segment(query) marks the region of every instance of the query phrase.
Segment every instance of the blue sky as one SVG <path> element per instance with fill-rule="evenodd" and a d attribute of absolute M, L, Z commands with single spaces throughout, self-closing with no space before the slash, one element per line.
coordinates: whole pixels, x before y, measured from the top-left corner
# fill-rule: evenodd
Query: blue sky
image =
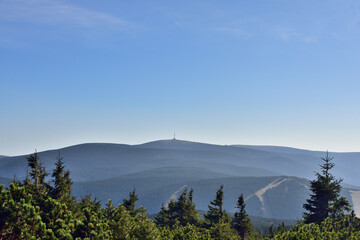
<path fill-rule="evenodd" d="M 0 0 L 0 155 L 13 155 L 31 153 L 35 148 L 39 151 L 87 142 L 109 142 L 135 144 L 154 140 L 171 138 L 175 130 L 179 139 L 221 144 L 278 145 L 329 151 L 360 151 L 360 1 L 290 1 L 286 0 L 240 1 L 119 1 L 14 0 Z"/>

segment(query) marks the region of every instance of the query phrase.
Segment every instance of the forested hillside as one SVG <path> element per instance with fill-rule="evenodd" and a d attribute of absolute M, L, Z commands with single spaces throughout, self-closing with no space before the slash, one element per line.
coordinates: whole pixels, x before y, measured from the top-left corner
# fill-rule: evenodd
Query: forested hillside
<path fill-rule="evenodd" d="M 234 205 L 240 192 L 243 193 L 249 214 L 255 216 L 286 219 L 294 219 L 301 218 L 303 211 L 301 205 L 309 195 L 309 180 L 313 175 L 313 171 L 318 165 L 318 161 L 323 153 L 304 150 L 280 147 L 258 146 L 224 146 L 184 141 L 172 139 L 152 142 L 139 145 L 109 144 L 82 144 L 61 149 L 42 152 L 37 153 L 39 157 L 48 171 L 52 170 L 59 152 L 66 162 L 66 167 L 70 169 L 73 182 L 73 194 L 79 198 L 89 193 L 100 201 L 104 205 L 108 199 L 113 199 L 113 203 L 117 205 L 135 186 L 139 196 L 138 204 L 145 207 L 150 215 L 159 211 L 162 203 L 166 204 L 172 195 L 179 193 L 184 186 L 194 189 L 194 200 L 198 210 L 206 211 L 209 199 L 220 185 L 224 185 L 224 209 L 234 214 Z M 334 161 L 337 167 L 333 173 L 343 178 L 343 195 L 359 210 L 360 200 L 357 196 L 359 187 L 353 186 L 360 182 L 357 166 L 356 156 L 360 158 L 360 153 L 334 153 Z M 0 183 L 7 184 L 14 176 L 21 181 L 25 180 L 27 168 L 27 156 L 6 157 L 0 159 Z"/>
<path fill-rule="evenodd" d="M 70 171 L 65 168 L 63 160 L 59 155 L 56 160 L 55 167 L 51 173 L 47 172 L 37 153 L 27 157 L 28 170 L 25 180 L 21 181 L 14 178 L 6 189 L 0 184 L 0 239 L 190 239 L 321 239 L 360 239 L 360 220 L 353 212 L 349 203 L 341 194 L 341 180 L 334 177 L 330 171 L 334 166 L 329 156 L 323 158 L 324 162 L 321 166 L 321 171 L 316 173 L 316 178 L 310 182 L 309 187 L 311 195 L 303 204 L 305 211 L 304 218 L 291 229 L 283 222 L 277 226 L 271 225 L 267 231 L 258 227 L 254 229 L 252 221 L 260 221 L 255 218 L 250 218 L 242 191 L 237 193 L 237 200 L 232 203 L 234 207 L 234 214 L 230 214 L 224 208 L 224 185 L 220 185 L 217 190 L 211 192 L 212 197 L 208 201 L 208 209 L 200 217 L 194 201 L 195 189 L 184 187 L 178 190 L 179 194 L 172 196 L 169 200 L 154 217 L 155 221 L 148 218 L 146 209 L 137 205 L 139 198 L 137 190 L 133 189 L 121 203 L 115 205 L 109 199 L 103 208 L 100 202 L 88 195 L 77 200 L 72 194 L 73 182 L 70 175 Z M 286 177 L 276 177 L 271 186 L 290 180 Z M 51 181 L 47 181 L 47 176 L 51 177 Z M 248 203 L 253 203 L 250 196 Z M 261 181 L 257 184 L 262 185 Z"/>

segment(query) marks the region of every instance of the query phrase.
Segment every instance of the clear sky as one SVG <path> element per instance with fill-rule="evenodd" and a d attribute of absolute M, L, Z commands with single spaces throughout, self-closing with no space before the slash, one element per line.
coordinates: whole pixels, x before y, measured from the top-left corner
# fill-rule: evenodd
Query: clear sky
<path fill-rule="evenodd" d="M 218 1 L 204 0 L 158 1 L 28 0 L 0 0 L 0 155 L 16 155 L 56 148 L 87 142 L 108 142 L 134 144 L 160 139 L 171 139 L 175 130 L 178 139 L 221 144 L 278 145 L 329 151 L 360 151 L 360 1 L 306 0 Z"/>

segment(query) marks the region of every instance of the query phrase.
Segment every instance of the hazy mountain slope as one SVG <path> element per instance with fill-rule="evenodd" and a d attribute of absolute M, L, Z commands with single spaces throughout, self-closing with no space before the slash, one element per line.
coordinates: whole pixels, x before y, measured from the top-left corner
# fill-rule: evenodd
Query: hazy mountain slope
<path fill-rule="evenodd" d="M 242 177 L 238 178 L 234 177 L 221 177 L 209 179 L 209 172 L 199 169 L 190 169 L 176 168 L 170 169 L 168 168 L 156 169 L 137 174 L 133 174 L 126 176 L 100 181 L 74 183 L 74 193 L 77 195 L 82 195 L 87 193 L 91 193 L 98 197 L 101 201 L 107 201 L 110 197 L 115 204 L 121 202 L 123 197 L 127 197 L 128 193 L 135 187 L 139 195 L 139 204 L 144 205 L 150 213 L 157 212 L 160 208 L 161 204 L 167 202 L 171 195 L 182 187 L 186 185 L 195 189 L 194 198 L 198 207 L 205 210 L 207 205 L 212 198 L 220 184 L 226 184 L 226 195 L 233 195 L 232 191 L 239 194 L 240 189 L 245 195 L 249 195 L 262 187 L 266 186 L 268 182 L 278 177 Z M 189 174 L 182 174 L 187 170 Z M 169 174 L 172 177 L 169 179 Z"/>
<path fill-rule="evenodd" d="M 265 159 L 275 164 L 279 167 L 277 171 L 286 175 L 292 175 L 300 177 L 310 178 L 313 177 L 313 170 L 317 168 L 320 162 L 320 158 L 325 156 L 326 152 L 324 151 L 312 151 L 287 147 L 269 146 L 232 145 L 226 146 L 190 142 L 186 141 L 174 141 L 178 144 L 173 144 L 173 141 L 164 140 L 147 143 L 139 146 L 148 147 L 174 149 L 185 149 L 189 150 L 193 149 L 214 150 L 221 152 L 225 152 L 240 156 L 246 159 L 251 159 L 251 155 L 254 159 L 261 158 L 266 163 L 261 166 L 262 168 L 276 170 L 268 167 Z M 333 172 L 336 175 L 344 179 L 344 182 L 355 185 L 359 185 L 360 179 L 360 175 L 358 171 L 360 168 L 360 153 L 337 153 L 330 152 L 330 155 L 334 157 L 334 163 L 337 165 Z M 291 164 L 284 166 L 278 165 L 285 162 L 285 158 L 289 162 L 297 162 L 297 164 L 290 166 Z M 259 167 L 261 164 L 254 162 L 255 163 L 244 162 L 244 165 L 247 165 Z"/>
<path fill-rule="evenodd" d="M 139 195 L 142 199 L 142 202 L 148 200 L 143 196 L 149 194 L 156 198 L 158 194 L 155 190 L 168 185 L 177 184 L 183 184 L 184 182 L 215 178 L 223 178 L 229 176 L 224 174 L 210 171 L 206 169 L 196 168 L 167 167 L 163 168 L 154 169 L 105 180 L 85 182 L 75 182 L 73 189 L 76 196 L 83 196 L 88 193 L 91 193 L 104 202 L 111 198 L 115 204 L 122 202 L 122 199 L 127 196 L 130 191 L 135 187 Z"/>
<path fill-rule="evenodd" d="M 274 169 L 266 169 L 259 166 L 262 165 L 257 159 L 251 159 L 252 154 L 247 153 L 245 157 L 236 155 L 222 151 L 188 150 L 181 150 L 150 148 L 112 144 L 83 144 L 57 150 L 46 151 L 39 153 L 40 159 L 45 162 L 48 169 L 52 168 L 59 150 L 67 166 L 71 170 L 76 181 L 84 181 L 109 178 L 165 166 L 182 167 L 206 167 L 210 170 L 214 170 L 226 173 L 239 169 L 238 173 L 232 173 L 238 175 L 242 175 L 240 167 L 253 167 L 253 169 L 247 173 L 255 176 L 270 175 L 279 175 L 282 173 Z M 26 156 L 20 156 L 16 157 L 6 158 L 0 160 L 0 176 L 7 176 L 14 173 L 20 177 L 24 177 L 26 169 Z M 256 167 L 259 171 L 257 174 Z"/>
<path fill-rule="evenodd" d="M 249 149 L 266 151 L 273 152 L 282 153 L 293 154 L 297 154 L 314 155 L 319 157 L 323 156 L 323 152 L 321 151 L 314 151 L 303 149 L 294 148 L 290 147 L 278 146 L 258 145 L 231 145 L 231 146 L 243 148 L 247 148 Z"/>
<path fill-rule="evenodd" d="M 9 156 L 1 155 L 0 154 L 0 158 L 4 158 Z"/>
<path fill-rule="evenodd" d="M 360 178 L 359 170 L 360 168 L 360 153 L 354 152 L 351 153 L 329 152 L 330 156 L 334 157 L 333 161 L 336 166 L 333 170 L 334 175 L 338 176 L 344 179 L 344 182 L 359 186 Z M 246 148 L 254 150 L 268 151 L 270 152 L 283 154 L 285 156 L 289 157 L 295 161 L 302 162 L 313 162 L 319 163 L 320 159 L 326 155 L 326 151 L 312 151 L 306 150 L 287 147 L 271 146 L 262 146 L 240 145 L 232 145 L 240 148 Z M 312 164 L 308 166 L 315 169 L 317 165 Z M 314 159 L 311 161 L 309 159 Z"/>
<path fill-rule="evenodd" d="M 13 179 L 8 178 L 0 177 L 0 184 L 8 185 L 9 182 L 13 180 Z"/>
<path fill-rule="evenodd" d="M 210 201 L 214 199 L 216 191 L 221 184 L 223 184 L 225 193 L 224 206 L 228 211 L 233 212 L 239 194 L 243 193 L 247 204 L 247 210 L 251 215 L 269 217 L 293 219 L 297 217 L 301 217 L 302 210 L 302 205 L 308 196 L 307 180 L 293 177 L 224 177 L 207 179 L 211 173 L 200 169 L 167 169 L 165 168 L 149 171 L 139 174 L 130 175 L 109 180 L 74 184 L 74 193 L 80 195 L 87 193 L 91 193 L 99 199 L 104 202 L 111 198 L 116 204 L 121 202 L 124 197 L 126 197 L 133 187 L 136 187 L 139 196 L 139 200 L 138 204 L 146 207 L 149 213 L 155 213 L 159 211 L 162 203 L 166 203 L 173 194 L 184 187 L 190 188 L 194 188 L 194 200 L 198 209 L 202 210 L 206 210 Z M 274 181 L 280 181 L 281 183 L 273 188 L 269 187 Z M 262 189 L 262 200 L 255 194 Z"/>
<path fill-rule="evenodd" d="M 67 168 L 71 170 L 71 177 L 75 181 L 74 192 L 78 197 L 90 192 L 105 203 L 110 197 L 115 203 L 120 203 L 135 186 L 140 198 L 139 203 L 147 207 L 150 213 L 156 212 L 160 209 L 161 203 L 165 203 L 172 195 L 185 187 L 193 187 L 195 191 L 194 198 L 199 209 L 207 210 L 207 206 L 214 197 L 216 190 L 221 184 L 225 184 L 225 206 L 229 211 L 233 211 L 238 194 L 243 193 L 247 200 L 247 206 L 252 215 L 281 218 L 290 218 L 301 217 L 302 205 L 307 197 L 308 191 L 307 187 L 308 181 L 302 178 L 314 179 L 314 171 L 319 171 L 320 158 L 326 153 L 281 147 L 261 146 L 224 146 L 176 140 L 162 140 L 139 145 L 109 144 L 94 143 L 77 145 L 56 150 L 52 150 L 39 153 L 40 160 L 44 162 L 50 172 L 60 151 Z M 360 178 L 358 163 L 359 153 L 330 153 L 335 156 L 334 161 L 336 165 L 333 172 L 335 176 L 344 178 L 344 185 L 354 190 L 359 188 L 348 184 L 358 185 Z M 0 175 L 5 183 L 16 174 L 17 178 L 24 178 L 27 166 L 26 156 L 0 158 Z M 348 190 L 344 190 L 344 194 L 349 200 L 358 199 L 356 192 L 351 196 Z"/>
<path fill-rule="evenodd" d="M 313 151 L 309 150 L 278 146 L 266 146 L 244 145 L 231 145 L 233 146 L 242 148 L 246 148 L 254 150 L 269 151 L 269 152 L 287 154 L 297 155 L 301 155 L 305 157 L 310 156 L 314 157 L 318 159 L 322 157 L 326 154 L 326 151 Z M 334 159 L 335 164 L 339 164 L 345 167 L 348 166 L 353 166 L 360 167 L 360 153 L 356 152 L 331 152 L 331 149 L 329 149 L 329 155 L 335 158 Z"/>
<path fill-rule="evenodd" d="M 161 187 L 153 190 L 142 197 L 147 200 L 140 202 L 151 212 L 159 211 L 161 204 L 166 202 L 172 194 L 185 185 L 189 188 L 194 188 L 194 200 L 198 209 L 204 210 L 208 210 L 209 202 L 214 199 L 216 191 L 222 183 L 224 186 L 224 208 L 231 212 L 235 211 L 235 205 L 238 197 L 242 192 L 246 200 L 247 210 L 250 215 L 266 217 L 292 219 L 301 218 L 304 210 L 302 207 L 309 195 L 308 184 L 308 180 L 294 177 L 230 177 L 232 178 L 209 179 L 189 182 L 179 183 Z M 341 194 L 347 198 L 352 205 L 352 201 L 348 189 L 343 189 Z M 263 203 L 257 194 L 255 194 L 261 190 Z M 273 187 L 269 187 L 276 181 L 281 183 Z"/>
<path fill-rule="evenodd" d="M 238 197 L 242 192 L 246 200 L 247 210 L 251 215 L 258 216 L 282 218 L 293 219 L 301 216 L 302 206 L 303 202 L 307 195 L 307 190 L 303 185 L 308 182 L 304 179 L 282 177 L 235 177 L 229 178 L 204 180 L 193 182 L 187 182 L 186 185 L 194 189 L 194 200 L 196 203 L 198 209 L 207 210 L 207 207 L 210 201 L 214 199 L 216 190 L 222 183 L 224 186 L 224 208 L 231 212 L 235 212 L 234 208 Z M 265 209 L 262 209 L 263 205 L 260 199 L 254 194 L 258 191 L 265 188 L 270 184 L 279 178 L 284 179 L 289 179 L 275 188 L 288 186 L 288 194 L 272 194 L 270 189 L 264 192 L 264 204 Z M 167 192 L 179 186 L 172 185 L 166 188 L 162 188 L 160 192 Z M 268 200 L 270 199 L 280 204 L 273 204 Z M 146 196 L 147 199 L 151 199 L 151 196 Z M 281 211 L 284 207 L 287 211 Z M 296 185 L 296 187 L 289 187 L 292 185 Z M 153 200 L 157 200 L 155 196 Z M 300 199 L 298 195 L 302 196 Z"/>
<path fill-rule="evenodd" d="M 321 161 L 320 159 L 325 153 L 280 147 L 244 146 L 224 146 L 176 140 L 161 140 L 140 145 L 108 144 L 82 144 L 56 150 L 47 151 L 39 153 L 41 160 L 45 162 L 48 169 L 53 168 L 56 157 L 60 151 L 68 168 L 72 171 L 72 175 L 75 181 L 84 181 L 106 179 L 161 167 L 197 167 L 236 176 L 258 176 L 285 175 L 301 177 L 311 179 L 313 175 L 313 171 L 318 169 L 318 165 Z M 333 172 L 336 176 L 344 178 L 345 183 L 356 185 L 360 182 L 360 174 L 358 174 L 360 153 L 334 153 L 336 167 Z M 25 176 L 26 167 L 26 156 L 0 158 L 0 176 L 7 177 L 12 177 L 14 173 L 20 178 Z M 246 168 L 254 168 L 250 171 L 242 171 Z"/>
<path fill-rule="evenodd" d="M 277 171 L 268 170 L 261 168 L 243 166 L 232 156 L 210 152 L 193 151 L 140 149 L 138 151 L 126 149 L 127 153 L 119 153 L 115 158 L 103 157 L 101 153 L 84 153 L 74 156 L 63 150 L 61 152 L 67 167 L 71 170 L 74 181 L 84 181 L 106 179 L 160 167 L 195 167 L 206 168 L 213 171 L 221 172 L 225 174 L 237 176 L 263 176 L 282 175 Z M 0 176 L 6 176 L 10 177 L 10 173 L 15 173 L 19 177 L 24 177 L 26 170 L 26 160 L 24 155 L 23 157 L 13 158 L 12 162 L 2 165 L 0 171 Z M 55 158 L 57 153 L 53 151 L 48 152 L 39 153 L 40 159 L 45 162 L 48 169 L 54 165 Z"/>

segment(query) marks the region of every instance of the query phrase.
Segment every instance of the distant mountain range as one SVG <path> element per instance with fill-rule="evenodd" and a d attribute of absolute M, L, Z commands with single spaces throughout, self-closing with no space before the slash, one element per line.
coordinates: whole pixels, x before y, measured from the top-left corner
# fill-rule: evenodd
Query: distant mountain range
<path fill-rule="evenodd" d="M 135 186 L 139 195 L 139 204 L 145 206 L 150 214 L 159 211 L 161 204 L 165 204 L 173 194 L 185 188 L 194 188 L 194 199 L 198 209 L 206 210 L 209 203 L 215 197 L 215 193 L 218 187 L 223 183 L 225 194 L 225 208 L 229 211 L 234 211 L 237 196 L 242 192 L 246 200 L 248 212 L 253 215 L 266 217 L 294 219 L 301 216 L 303 203 L 308 196 L 308 179 L 314 179 L 314 171 L 319 171 L 320 158 L 324 156 L 326 152 L 312 151 L 284 147 L 264 146 L 230 145 L 224 146 L 177 140 L 173 139 L 156 141 L 138 145 L 133 145 L 98 143 L 82 144 L 55 150 L 44 151 L 39 153 L 40 158 L 45 164 L 49 171 L 53 168 L 59 151 L 64 159 L 67 168 L 71 170 L 71 175 L 74 182 L 74 195 L 81 196 L 89 192 L 105 203 L 107 199 L 112 199 L 114 203 L 120 203 Z M 355 198 L 358 194 L 360 179 L 360 153 L 330 153 L 334 158 L 335 167 L 333 174 L 344 179 L 343 194 L 357 207 L 360 203 L 360 199 Z M 26 156 L 0 157 L 0 183 L 6 183 L 16 174 L 17 178 L 24 179 L 27 167 Z"/>

